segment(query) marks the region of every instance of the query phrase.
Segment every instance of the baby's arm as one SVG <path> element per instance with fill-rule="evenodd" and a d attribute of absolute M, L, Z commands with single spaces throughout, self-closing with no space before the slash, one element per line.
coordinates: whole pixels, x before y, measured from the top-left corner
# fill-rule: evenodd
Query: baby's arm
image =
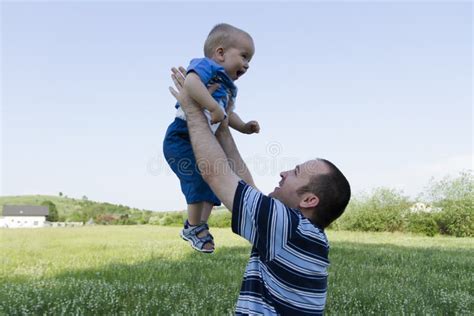
<path fill-rule="evenodd" d="M 209 111 L 211 115 L 211 123 L 214 124 L 221 121 L 225 118 L 225 114 L 223 110 L 219 105 L 216 100 L 212 97 L 207 88 L 196 73 L 192 72 L 186 75 L 184 83 L 184 89 L 189 93 L 190 97 L 200 105 Z"/>
<path fill-rule="evenodd" d="M 259 124 L 257 121 L 250 121 L 246 123 L 242 121 L 238 114 L 233 111 L 230 111 L 229 116 L 229 126 L 238 131 L 246 134 L 259 133 L 260 129 Z"/>

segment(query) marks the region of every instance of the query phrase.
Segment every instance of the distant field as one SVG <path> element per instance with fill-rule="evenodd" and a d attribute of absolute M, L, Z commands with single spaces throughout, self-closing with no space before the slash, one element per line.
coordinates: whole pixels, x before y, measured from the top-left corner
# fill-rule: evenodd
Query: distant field
<path fill-rule="evenodd" d="M 158 314 L 163 315 L 196 313 L 202 315 L 214 315 L 231 314 L 239 291 L 242 275 L 248 258 L 250 247 L 245 240 L 232 234 L 230 229 L 213 229 L 217 250 L 212 256 L 197 253 L 178 237 L 179 228 L 156 226 L 97 226 L 80 228 L 53 228 L 30 230 L 0 230 L 0 248 L 2 268 L 0 272 L 0 314 L 12 315 L 27 314 Z M 424 237 L 400 234 L 336 232 L 330 231 L 328 235 L 331 243 L 330 257 L 331 261 L 327 310 L 327 314 L 466 314 L 474 312 L 474 238 Z"/>

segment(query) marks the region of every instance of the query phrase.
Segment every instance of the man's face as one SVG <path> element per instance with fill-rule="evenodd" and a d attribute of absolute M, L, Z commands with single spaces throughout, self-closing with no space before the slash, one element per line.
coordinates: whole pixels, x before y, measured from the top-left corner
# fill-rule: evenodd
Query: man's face
<path fill-rule="evenodd" d="M 318 174 L 325 173 L 329 170 L 322 161 L 316 160 L 311 160 L 296 166 L 294 169 L 286 171 L 280 173 L 281 179 L 278 187 L 275 187 L 274 191 L 269 194 L 269 196 L 278 199 L 287 206 L 293 208 L 299 208 L 303 198 L 302 196 L 298 195 L 297 190 L 303 186 L 309 183 L 311 177 Z"/>
<path fill-rule="evenodd" d="M 238 34 L 235 42 L 234 46 L 229 48 L 224 51 L 224 59 L 222 65 L 231 79 L 235 81 L 247 71 L 249 67 L 249 63 L 254 53 L 254 46 L 253 42 L 251 38 L 244 34 Z"/>

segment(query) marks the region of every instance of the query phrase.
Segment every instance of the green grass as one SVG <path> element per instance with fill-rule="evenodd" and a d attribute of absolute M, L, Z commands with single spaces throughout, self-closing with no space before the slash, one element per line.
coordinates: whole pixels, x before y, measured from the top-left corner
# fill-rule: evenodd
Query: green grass
<path fill-rule="evenodd" d="M 178 237 L 179 228 L 156 226 L 97 226 L 80 228 L 50 228 L 31 230 L 0 230 L 0 248 L 2 268 L 0 272 L 0 314 L 14 315 L 23 314 L 158 314 L 162 315 L 195 313 L 202 315 L 231 314 L 238 295 L 241 279 L 251 248 L 245 240 L 232 234 L 230 229 L 212 229 L 216 242 L 217 252 L 212 255 L 199 254 Z M 402 234 L 336 232 L 331 230 L 328 234 L 331 244 L 330 257 L 331 261 L 328 296 L 327 314 L 470 314 L 474 309 L 474 238 L 424 237 Z"/>

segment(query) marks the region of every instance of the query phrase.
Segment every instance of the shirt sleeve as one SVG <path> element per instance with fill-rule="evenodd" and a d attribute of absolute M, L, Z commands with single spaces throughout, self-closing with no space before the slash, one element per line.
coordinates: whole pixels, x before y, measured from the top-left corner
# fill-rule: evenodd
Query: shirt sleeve
<path fill-rule="evenodd" d="M 232 213 L 232 231 L 246 239 L 257 249 L 262 259 L 266 261 L 273 260 L 275 257 L 288 241 L 298 225 L 298 218 L 294 211 L 284 205 L 279 201 L 263 194 L 243 181 L 240 181 L 236 190 Z"/>
<path fill-rule="evenodd" d="M 202 82 L 206 85 L 208 84 L 211 79 L 215 76 L 218 69 L 210 62 L 205 58 L 198 58 L 200 59 L 195 59 L 191 60 L 190 64 L 187 69 L 187 73 L 194 72 L 199 76 Z"/>

